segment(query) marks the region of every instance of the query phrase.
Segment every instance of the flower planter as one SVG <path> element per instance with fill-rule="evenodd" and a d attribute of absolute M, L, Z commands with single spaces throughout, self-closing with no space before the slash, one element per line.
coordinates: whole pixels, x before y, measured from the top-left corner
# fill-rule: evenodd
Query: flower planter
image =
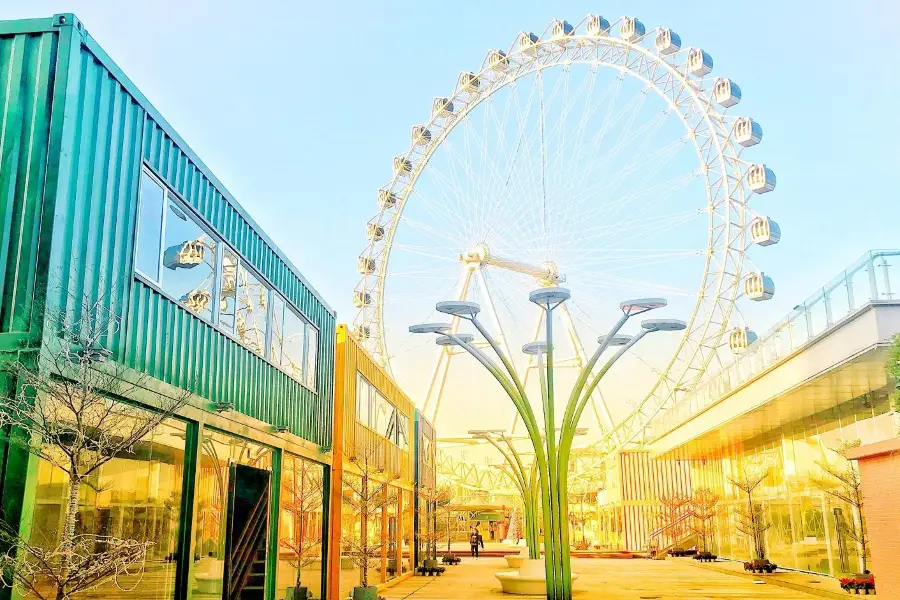
<path fill-rule="evenodd" d="M 770 574 L 776 570 L 778 566 L 774 563 L 772 563 L 767 559 L 757 559 L 748 562 L 744 562 L 744 570 L 760 574 L 767 573 L 765 574 Z"/>
<path fill-rule="evenodd" d="M 870 593 L 875 594 L 875 589 L 874 576 L 867 573 L 850 577 L 845 577 L 840 579 L 840 585 L 847 593 L 851 593 L 867 595 Z"/>
<path fill-rule="evenodd" d="M 352 600 L 378 600 L 377 591 L 377 587 L 373 586 L 366 587 L 353 587 Z"/>
<path fill-rule="evenodd" d="M 717 555 L 713 554 L 709 552 L 700 552 L 694 555 L 693 559 L 702 562 L 713 562 L 717 560 Z"/>

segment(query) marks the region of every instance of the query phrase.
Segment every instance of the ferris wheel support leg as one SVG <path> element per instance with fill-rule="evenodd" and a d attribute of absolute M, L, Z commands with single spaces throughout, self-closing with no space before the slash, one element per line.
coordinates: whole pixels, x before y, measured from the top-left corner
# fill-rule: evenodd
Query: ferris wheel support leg
<path fill-rule="evenodd" d="M 523 380 L 523 388 L 527 390 L 528 382 L 531 372 L 538 366 L 533 356 L 529 356 L 525 369 Z M 535 328 L 535 332 L 530 341 L 535 342 L 539 340 L 544 324 L 544 311 L 541 311 Z M 511 435 L 515 433 L 518 422 L 521 420 L 517 411 L 513 410 L 513 414 L 511 424 L 509 429 Z"/>
<path fill-rule="evenodd" d="M 478 281 L 484 294 L 487 306 L 487 311 L 496 330 L 497 334 L 497 340 L 498 344 L 507 357 L 512 356 L 505 333 L 498 317 L 493 299 L 488 287 L 483 271 L 480 269 L 477 271 Z"/>
<path fill-rule="evenodd" d="M 602 434 L 609 432 L 616 437 L 616 428 L 609 408 L 598 388 L 591 395 L 591 405 Z M 575 327 L 572 316 L 567 306 L 564 304 L 560 306 L 563 322 L 577 356 L 582 366 L 586 365 L 588 360 L 582 343 Z M 597 397 L 599 397 L 599 401 L 600 409 L 598 409 Z"/>
<path fill-rule="evenodd" d="M 427 409 L 434 397 L 434 409 L 430 416 L 432 423 L 436 423 L 437 417 L 448 372 L 450 360 L 452 356 L 448 348 L 443 348 L 437 359 L 429 380 L 424 397 L 423 413 L 428 415 Z M 468 295 L 473 273 L 472 269 L 464 266 L 457 297 L 459 301 L 465 300 Z M 457 334 L 461 321 L 459 317 L 453 317 L 451 321 L 451 331 Z"/>

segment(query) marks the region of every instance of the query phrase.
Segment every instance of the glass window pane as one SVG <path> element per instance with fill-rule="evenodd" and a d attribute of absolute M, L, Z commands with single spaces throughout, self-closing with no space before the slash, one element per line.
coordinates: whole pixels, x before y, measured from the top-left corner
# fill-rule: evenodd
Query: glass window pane
<path fill-rule="evenodd" d="M 136 247 L 136 267 L 140 272 L 158 282 L 159 277 L 160 245 L 161 239 L 164 196 L 163 188 L 146 173 L 142 173 L 140 200 L 140 208 L 138 213 Z"/>
<path fill-rule="evenodd" d="M 236 333 L 240 341 L 253 351 L 260 355 L 264 355 L 265 347 L 267 324 L 268 296 L 269 290 L 256 276 L 241 264 L 238 269 L 236 308 Z"/>
<path fill-rule="evenodd" d="M 238 259 L 235 253 L 226 247 L 223 252 L 222 263 L 222 271 L 219 294 L 220 294 L 219 313 L 219 326 L 228 333 L 235 334 L 236 306 L 236 297 L 237 279 Z"/>
<path fill-rule="evenodd" d="M 229 523 L 228 504 L 230 465 L 236 463 L 271 471 L 272 453 L 270 448 L 214 430 L 204 429 L 201 445 L 201 454 L 196 492 L 197 520 L 194 533 L 195 538 L 194 566 L 191 572 L 192 578 L 191 587 L 196 596 L 221 598 L 224 572 L 226 534 Z"/>
<path fill-rule="evenodd" d="M 176 559 L 184 467 L 185 425 L 175 420 L 166 420 L 134 446 L 131 452 L 113 458 L 94 472 L 81 487 L 76 529 L 76 535 L 104 536 L 150 543 L 143 572 L 120 575 L 118 582 L 106 581 L 90 591 L 87 597 L 122 598 L 121 588 L 130 589 L 129 597 L 141 600 L 166 600 L 175 597 Z M 39 460 L 30 543 L 49 552 L 58 545 L 68 492 L 68 475 L 45 460 Z M 40 586 L 43 597 L 52 597 L 56 592 L 49 590 L 49 582 L 42 579 Z M 102 551 L 102 545 L 94 546 L 96 552 Z"/>
<path fill-rule="evenodd" d="M 317 599 L 321 598 L 323 563 L 322 559 L 324 474 L 322 465 L 286 454 L 283 469 L 281 499 L 281 518 L 279 526 L 279 546 L 276 597 L 290 599 L 298 597 Z M 290 593 L 295 588 L 307 588 L 308 595 Z"/>
<path fill-rule="evenodd" d="M 273 293 L 272 331 L 271 340 L 270 359 L 277 364 L 282 365 L 282 352 L 284 335 L 285 303 L 284 299 L 279 295 Z"/>
<path fill-rule="evenodd" d="M 299 381 L 304 381 L 304 375 L 303 371 L 306 328 L 305 322 L 289 308 L 285 309 L 284 327 L 283 355 L 280 366 Z"/>
<path fill-rule="evenodd" d="M 305 382 L 307 386 L 315 390 L 316 388 L 316 374 L 318 346 L 317 342 L 318 334 L 317 330 L 307 323 L 306 327 L 307 331 L 306 344 L 307 342 L 306 357 Z"/>
<path fill-rule="evenodd" d="M 374 421 L 373 426 L 376 432 L 383 436 L 388 437 L 389 433 L 388 429 L 392 407 L 386 399 L 381 394 L 376 391 L 375 411 L 373 417 Z"/>
<path fill-rule="evenodd" d="M 193 312 L 209 320 L 212 320 L 212 301 L 216 272 L 216 252 L 217 242 L 197 224 L 185 209 L 170 201 L 167 206 L 166 223 L 164 237 L 162 289 Z"/>
<path fill-rule="evenodd" d="M 370 385 L 359 372 L 357 375 L 357 421 L 367 426 L 369 425 L 369 416 L 370 412 L 369 407 Z"/>

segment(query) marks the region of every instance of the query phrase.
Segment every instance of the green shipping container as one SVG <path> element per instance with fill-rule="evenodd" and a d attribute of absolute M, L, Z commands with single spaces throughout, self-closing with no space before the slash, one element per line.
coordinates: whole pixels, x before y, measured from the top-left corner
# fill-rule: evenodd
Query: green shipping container
<path fill-rule="evenodd" d="M 202 398 L 329 449 L 332 433 L 335 314 L 204 164 L 93 39 L 74 15 L 61 13 L 50 18 L 0 22 L 0 363 L 34 356 L 43 341 L 46 314 L 77 310 L 84 299 L 97 300 L 122 317 L 122 326 L 107 342 L 114 359 L 167 384 L 189 390 Z M 137 274 L 136 239 L 142 195 L 155 186 L 167 195 L 163 205 L 183 220 L 180 225 L 198 227 L 216 244 L 203 251 L 216 252 L 208 297 L 202 293 L 180 297 L 166 289 L 164 278 Z M 227 309 L 226 289 L 238 271 L 266 294 L 257 307 L 268 315 L 256 348 L 243 337 L 236 308 Z M 26 458 L 0 445 L 2 506 L 8 519 L 21 509 Z M 271 348 L 273 322 L 302 323 L 306 348 L 301 378 Z M 226 327 L 223 315 L 229 310 L 233 321 Z M 160 262 L 169 266 L 169 247 Z"/>

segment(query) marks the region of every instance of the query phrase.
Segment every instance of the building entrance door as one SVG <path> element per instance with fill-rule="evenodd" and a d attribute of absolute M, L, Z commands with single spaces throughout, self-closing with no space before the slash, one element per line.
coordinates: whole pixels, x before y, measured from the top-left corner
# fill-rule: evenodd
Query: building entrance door
<path fill-rule="evenodd" d="M 264 600 L 265 593 L 271 472 L 242 464 L 231 464 L 230 469 L 228 500 L 223 595 L 224 600 Z"/>

